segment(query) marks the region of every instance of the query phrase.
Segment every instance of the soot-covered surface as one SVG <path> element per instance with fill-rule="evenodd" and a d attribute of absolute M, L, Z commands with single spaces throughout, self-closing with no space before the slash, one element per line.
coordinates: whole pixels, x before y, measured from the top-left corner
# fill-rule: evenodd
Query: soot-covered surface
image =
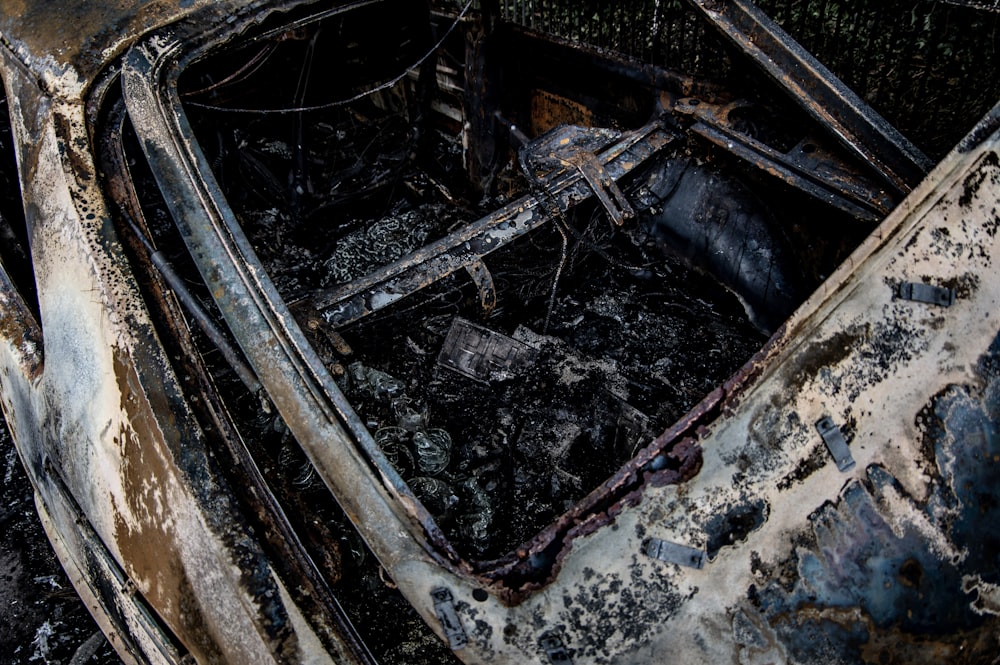
<path fill-rule="evenodd" d="M 528 539 L 587 494 L 742 365 L 763 343 L 767 335 L 752 323 L 743 305 L 763 307 L 739 298 L 708 273 L 704 254 L 722 249 L 710 235 L 725 226 L 725 218 L 756 220 L 736 241 L 763 256 L 765 274 L 783 270 L 772 247 L 771 215 L 725 168 L 686 166 L 704 160 L 682 144 L 655 158 L 647 169 L 624 184 L 639 214 L 620 228 L 592 201 L 562 212 L 543 199 L 549 222 L 483 258 L 496 292 L 496 306 L 484 309 L 480 291 L 464 271 L 428 281 L 425 288 L 368 317 L 334 330 L 309 304 L 311 296 L 358 280 L 488 215 L 523 195 L 546 196 L 511 157 L 485 196 L 468 179 L 461 131 L 432 113 L 429 96 L 440 95 L 441 72 L 451 67 L 448 48 L 441 51 L 434 83 L 418 68 L 410 77 L 344 105 L 353 81 L 385 79 L 370 70 L 386 64 L 365 51 L 363 35 L 350 43 L 345 89 L 321 92 L 308 80 L 310 68 L 319 67 L 331 36 L 351 29 L 340 18 L 262 49 L 262 64 L 235 84 L 216 85 L 242 59 L 259 57 L 244 48 L 197 66 L 184 81 L 193 91 L 182 92 L 195 132 L 253 248 L 380 447 L 463 555 L 478 560 L 497 559 Z M 727 204 L 670 203 L 676 191 L 656 191 L 657 170 L 692 174 L 704 199 L 726 199 Z M 225 108 L 275 109 L 275 96 L 259 94 L 276 71 L 299 71 L 299 83 L 284 92 L 292 113 L 232 113 Z M 702 224 L 687 247 L 674 241 L 678 228 Z"/>
<path fill-rule="evenodd" d="M 767 654 L 771 647 L 758 627 L 769 623 L 789 654 L 799 662 L 854 662 L 909 663 L 931 659 L 937 662 L 974 663 L 995 662 L 998 644 L 997 554 L 1000 547 L 997 489 L 1000 447 L 1000 338 L 996 338 L 973 370 L 980 384 L 950 385 L 933 397 L 915 419 L 929 463 L 929 494 L 921 500 L 908 494 L 896 477 L 883 464 L 869 464 L 862 477 L 847 481 L 837 502 L 827 502 L 809 515 L 809 526 L 794 537 L 797 546 L 789 559 L 773 569 L 753 562 L 764 583 L 749 588 L 749 606 L 736 612 L 733 623 L 751 649 Z M 927 521 L 924 527 L 917 521 L 896 521 L 886 509 L 893 500 Z M 927 533 L 941 533 L 942 539 L 934 540 Z"/>
<path fill-rule="evenodd" d="M 482 561 L 496 560 L 527 540 L 591 491 L 740 367 L 806 293 L 784 230 L 730 162 L 689 141 L 677 141 L 620 184 L 638 214 L 619 227 L 593 199 L 562 211 L 541 182 L 524 177 L 513 149 L 484 194 L 469 178 L 467 134 L 454 116 L 462 113 L 462 47 L 446 41 L 433 58 L 397 80 L 389 75 L 416 60 L 433 38 L 421 31 L 417 14 L 382 23 L 374 40 L 361 11 L 200 61 L 182 79 L 181 98 L 202 148 L 259 259 L 382 450 L 464 556 Z M 366 317 L 335 329 L 312 304 L 318 294 L 330 294 L 395 262 L 421 265 L 411 254 L 529 194 L 539 199 L 549 221 L 481 259 L 497 302 L 484 306 L 483 285 L 461 270 L 442 278 L 428 274 L 422 289 Z M 317 73 L 334 60 L 343 71 L 321 81 Z M 398 38 L 402 51 L 387 55 L 383 45 Z M 575 167 L 555 160 L 555 166 L 571 174 Z"/>
<path fill-rule="evenodd" d="M 641 255 L 629 238 L 610 238 L 607 251 L 584 250 L 561 274 L 551 313 L 546 303 L 560 255 L 557 233 L 550 229 L 505 250 L 490 264 L 503 284 L 496 312 L 483 321 L 476 300 L 458 285 L 440 285 L 417 307 L 410 302 L 342 332 L 352 351 L 341 383 L 385 452 L 451 538 L 472 556 L 488 558 L 502 555 L 530 537 L 590 491 L 739 367 L 762 344 L 764 337 L 750 325 L 738 301 L 714 281 L 667 256 L 632 267 L 615 258 L 615 239 Z"/>

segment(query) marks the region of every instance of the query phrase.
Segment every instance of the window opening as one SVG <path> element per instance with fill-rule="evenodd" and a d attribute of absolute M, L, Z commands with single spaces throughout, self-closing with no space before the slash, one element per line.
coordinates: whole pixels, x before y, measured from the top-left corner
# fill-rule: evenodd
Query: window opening
<path fill-rule="evenodd" d="M 654 101 L 629 106 L 615 118 L 607 90 L 587 89 L 584 94 L 530 79 L 499 91 L 494 126 L 502 157 L 486 190 L 470 175 L 466 92 L 479 83 L 465 78 L 469 63 L 456 20 L 408 3 L 398 14 L 375 5 L 208 57 L 183 73 L 179 89 L 188 119 L 254 249 L 381 449 L 463 555 L 478 560 L 497 559 L 530 538 L 587 494 L 737 370 L 802 298 L 804 280 L 789 248 L 788 234 L 753 179 L 656 118 Z M 731 259 L 711 265 L 708 234 L 672 220 L 707 218 Z M 650 93 L 619 77 L 614 83 L 636 97 Z M 557 110 L 549 121 L 539 120 L 539 105 Z M 420 60 L 440 40 L 432 59 Z"/>

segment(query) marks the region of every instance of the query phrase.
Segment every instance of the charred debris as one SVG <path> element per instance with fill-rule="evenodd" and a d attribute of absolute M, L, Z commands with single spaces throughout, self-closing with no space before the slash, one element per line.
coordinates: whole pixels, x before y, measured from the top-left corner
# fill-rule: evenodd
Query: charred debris
<path fill-rule="evenodd" d="M 782 97 L 780 86 L 756 95 L 762 75 L 744 89 L 688 77 L 524 30 L 488 10 L 441 13 L 422 3 L 360 3 L 359 9 L 248 40 L 192 65 L 180 80 L 185 111 L 216 178 L 275 285 L 376 442 L 464 558 L 497 561 L 570 509 L 748 362 L 772 332 L 896 201 L 902 189 L 828 138 L 802 105 Z M 166 211 L 144 200 L 146 223 L 186 276 L 182 247 L 172 248 Z M 211 337 L 230 362 L 237 357 L 215 330 Z"/>
<path fill-rule="evenodd" d="M 537 533 L 566 533 L 574 505 L 609 506 L 621 498 L 608 492 L 641 492 L 641 476 L 673 465 L 678 479 L 696 469 L 686 434 L 718 401 L 718 392 L 765 344 L 771 334 L 920 178 L 929 161 L 778 28 L 774 43 L 752 43 L 745 36 L 770 20 L 752 5 L 739 1 L 731 13 L 706 11 L 707 2 L 690 1 L 683 21 L 696 22 L 712 57 L 725 62 L 716 75 L 691 75 L 529 28 L 517 2 L 452 5 L 369 1 L 321 20 L 272 16 L 257 32 L 187 67 L 178 87 L 188 121 L 248 239 L 295 318 L 380 449 L 431 515 L 453 550 L 480 571 L 511 569 L 517 548 L 533 551 L 541 571 L 523 578 L 536 583 L 548 576 L 560 544 Z M 403 600 L 363 601 L 380 582 L 376 564 L 324 487 L 230 342 L 148 172 L 136 138 L 119 110 L 106 122 L 108 143 L 120 143 L 133 182 L 120 183 L 124 232 L 139 263 L 155 250 L 156 273 L 173 270 L 166 289 L 154 278 L 145 287 L 164 312 L 170 290 L 180 295 L 199 353 L 265 480 L 299 523 L 297 528 L 331 585 L 353 570 L 361 581 L 345 591 L 353 612 L 401 612 Z M 632 484 L 606 482 L 631 464 Z"/>

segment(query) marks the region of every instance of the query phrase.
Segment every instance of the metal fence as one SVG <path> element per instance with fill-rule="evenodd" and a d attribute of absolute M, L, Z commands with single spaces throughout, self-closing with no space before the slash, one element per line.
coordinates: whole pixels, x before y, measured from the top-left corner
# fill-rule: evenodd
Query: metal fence
<path fill-rule="evenodd" d="M 728 61 L 722 47 L 722 42 L 707 25 L 694 14 L 683 0 L 501 0 L 501 7 L 505 18 L 529 28 L 569 40 L 612 51 L 643 61 L 666 66 L 695 75 L 718 75 L 728 70 Z"/>

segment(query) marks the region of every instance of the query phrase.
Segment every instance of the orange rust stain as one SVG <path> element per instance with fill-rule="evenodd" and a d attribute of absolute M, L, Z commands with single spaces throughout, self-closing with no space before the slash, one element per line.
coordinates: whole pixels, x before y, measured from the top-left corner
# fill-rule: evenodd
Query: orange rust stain
<path fill-rule="evenodd" d="M 547 91 L 537 89 L 532 91 L 531 100 L 531 128 L 534 136 L 538 136 L 555 127 L 564 124 L 584 126 L 594 126 L 594 117 L 592 112 L 582 104 Z"/>
<path fill-rule="evenodd" d="M 177 550 L 178 535 L 172 522 L 164 519 L 163 513 L 179 507 L 165 505 L 169 498 L 168 487 L 181 473 L 168 455 L 166 443 L 140 387 L 134 365 L 115 352 L 115 372 L 122 399 L 122 407 L 128 417 L 127 423 L 122 425 L 117 440 L 122 456 L 122 482 L 130 519 L 123 517 L 120 506 L 115 506 L 115 540 L 131 578 L 137 582 L 143 595 L 199 662 L 221 662 L 224 654 L 211 635 Z"/>

